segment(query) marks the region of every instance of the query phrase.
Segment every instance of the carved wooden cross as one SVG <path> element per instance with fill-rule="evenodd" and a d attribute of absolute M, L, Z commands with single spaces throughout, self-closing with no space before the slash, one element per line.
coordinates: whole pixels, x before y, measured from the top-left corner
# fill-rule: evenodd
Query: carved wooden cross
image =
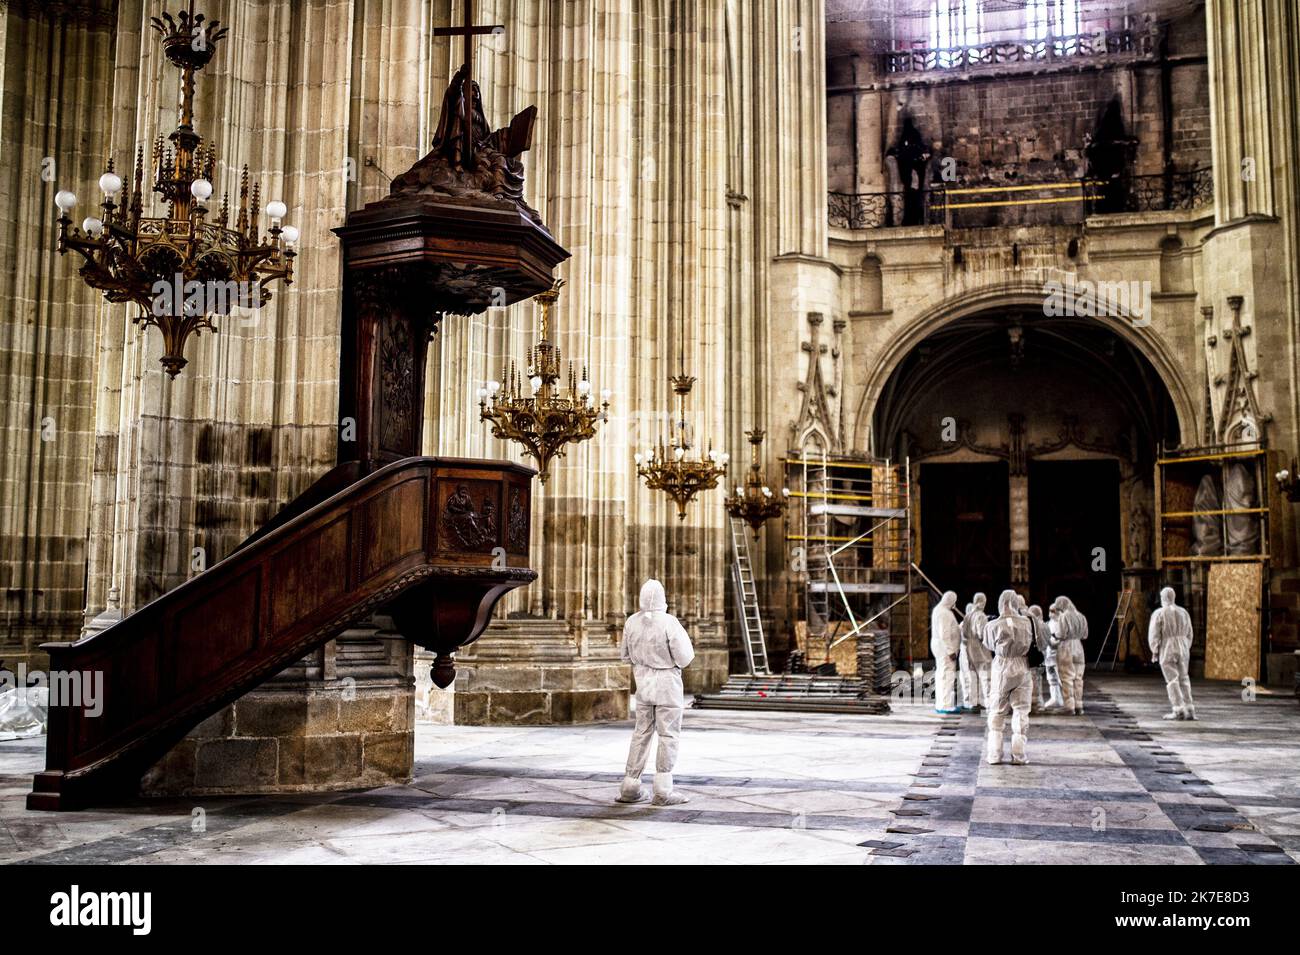
<path fill-rule="evenodd" d="M 474 36 L 478 35 L 486 35 L 504 32 L 505 27 L 501 25 L 474 25 L 474 0 L 464 0 L 464 21 L 462 26 L 437 28 L 433 31 L 435 36 L 464 36 L 464 57 L 463 64 L 466 76 L 462 93 L 466 106 L 466 114 L 463 126 L 463 143 L 462 154 L 472 165 L 474 153 L 471 131 L 473 126 L 472 102 Z"/>

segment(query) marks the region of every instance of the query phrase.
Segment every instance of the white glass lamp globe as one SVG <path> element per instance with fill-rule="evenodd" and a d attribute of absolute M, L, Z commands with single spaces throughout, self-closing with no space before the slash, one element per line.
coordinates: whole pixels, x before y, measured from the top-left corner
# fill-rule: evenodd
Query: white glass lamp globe
<path fill-rule="evenodd" d="M 300 233 L 298 228 L 290 225 L 282 228 L 282 236 L 285 242 L 289 245 L 295 245 L 298 241 L 300 237 Z"/>
<path fill-rule="evenodd" d="M 97 238 L 103 233 L 103 223 L 99 218 L 93 217 L 86 217 L 82 223 L 82 231 L 93 238 Z"/>
<path fill-rule="evenodd" d="M 200 178 L 193 181 L 190 186 L 190 191 L 193 197 L 200 202 L 206 201 L 211 195 L 213 191 L 213 186 L 208 180 Z"/>
<path fill-rule="evenodd" d="M 590 393 L 592 387 L 590 381 L 584 379 L 579 381 L 577 386 L 577 390 L 580 395 L 586 395 Z"/>
<path fill-rule="evenodd" d="M 284 202 L 277 200 L 273 200 L 266 205 L 266 212 L 269 217 L 274 220 L 282 219 L 287 214 L 287 208 Z"/>
<path fill-rule="evenodd" d="M 67 190 L 62 190 L 56 193 L 55 200 L 56 205 L 62 212 L 67 212 L 76 206 L 76 194 Z"/>
<path fill-rule="evenodd" d="M 602 389 L 601 394 L 602 401 L 607 403 L 613 396 L 613 391 L 610 389 Z"/>
<path fill-rule="evenodd" d="M 111 198 L 119 193 L 123 184 L 121 178 L 112 172 L 106 172 L 99 178 L 98 183 L 101 190 L 107 197 Z"/>

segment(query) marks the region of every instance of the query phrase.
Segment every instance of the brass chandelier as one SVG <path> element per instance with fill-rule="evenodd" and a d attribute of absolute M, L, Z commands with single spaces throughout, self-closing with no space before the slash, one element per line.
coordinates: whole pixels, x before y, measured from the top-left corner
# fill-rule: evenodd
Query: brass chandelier
<path fill-rule="evenodd" d="M 548 338 L 549 317 L 564 282 L 558 279 L 551 289 L 535 296 L 540 308 L 540 334 L 538 343 L 528 350 L 526 371 L 521 375 L 512 359 L 503 374 L 504 383 L 492 379 L 478 390 L 480 419 L 491 423 L 493 437 L 519 442 L 538 465 L 540 482 L 547 482 L 550 461 L 564 455 L 567 444 L 589 440 L 595 435 L 597 423 L 608 422 L 611 390 L 601 390 L 601 406 L 596 407 L 586 366 L 578 378 L 570 360 L 567 372 L 567 394 L 561 394 L 561 352 Z"/>
<path fill-rule="evenodd" d="M 262 283 L 279 279 L 290 285 L 298 229 L 282 223 L 287 211 L 284 202 L 272 201 L 265 206 L 271 224 L 265 239 L 259 232 L 260 190 L 256 183 L 249 189 L 247 164 L 242 170 L 236 223 L 231 227 L 228 194 L 223 194 L 220 210 L 211 221 L 205 204 L 212 194 L 216 153 L 194 130 L 193 102 L 196 72 L 208 64 L 228 30 L 191 9 L 150 18 L 168 60 L 180 70 L 179 120 L 166 148 L 160 135 L 152 148 L 152 188 L 167 204 L 167 216 L 144 216 L 144 149 L 138 147 L 132 187 L 116 201 L 124 186 L 111 161 L 98 182 L 104 197 L 101 216 L 87 216 L 76 229 L 69 214 L 77 202 L 74 192 L 60 190 L 54 199 L 60 212 L 58 252 L 76 251 L 86 260 L 79 272 L 89 286 L 103 291 L 108 302 L 137 304 L 142 312 L 134 321 L 158 327 L 164 338 L 163 367 L 173 379 L 187 363 L 183 350 L 189 337 L 205 329 L 216 331 L 213 316 L 229 314 L 234 307 L 260 308 L 272 297 Z"/>
<path fill-rule="evenodd" d="M 764 480 L 760 458 L 760 449 L 765 436 L 765 430 L 756 429 L 746 432 L 751 446 L 751 464 L 745 478 L 744 488 L 736 487 L 726 501 L 726 510 L 730 516 L 744 520 L 751 527 L 756 538 L 761 527 L 766 521 L 779 516 L 784 512 L 790 492 L 788 488 L 782 488 L 780 497 L 776 496 Z"/>
<path fill-rule="evenodd" d="M 683 373 L 669 378 L 678 397 L 678 413 L 667 446 L 661 437 L 656 447 L 634 454 L 638 475 L 645 480 L 648 489 L 664 491 L 676 503 L 679 521 L 685 519 L 687 506 L 699 492 L 716 487 L 719 480 L 726 472 L 729 454 L 709 448 L 706 455 L 691 457 L 693 437 L 687 423 L 685 404 L 696 379 Z"/>

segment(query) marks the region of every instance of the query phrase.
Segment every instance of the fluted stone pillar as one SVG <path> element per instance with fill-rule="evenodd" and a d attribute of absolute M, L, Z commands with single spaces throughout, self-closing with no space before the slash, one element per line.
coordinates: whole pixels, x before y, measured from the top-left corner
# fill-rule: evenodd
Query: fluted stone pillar
<path fill-rule="evenodd" d="M 76 263 L 58 257 L 55 192 L 68 187 L 79 193 L 78 222 L 96 200 L 89 188 L 101 174 L 110 119 L 109 96 L 114 70 L 113 3 L 89 0 L 52 7 L 36 2 L 0 2 L 0 62 L 3 66 L 3 108 L 0 112 L 0 263 L 0 352 L 5 357 L 0 379 L 5 397 L 0 415 L 0 658 L 11 671 L 23 663 L 36 670 L 47 665 L 41 642 L 73 639 L 80 633 L 87 543 L 86 530 L 92 508 L 89 481 L 94 458 L 105 451 L 96 443 L 91 383 L 94 375 L 97 317 L 107 310 L 76 274 Z M 52 73 L 50 63 L 64 64 Z"/>
<path fill-rule="evenodd" d="M 198 132 L 217 146 L 216 191 L 237 193 L 240 168 L 246 163 L 265 200 L 281 198 L 302 235 L 293 286 L 273 285 L 271 304 L 253 315 L 229 318 L 187 345 L 188 367 L 173 381 L 161 372 L 159 333 L 135 325 L 125 307 L 101 308 L 96 405 L 96 443 L 87 616 L 102 611 L 113 588 L 127 613 L 221 558 L 332 465 L 336 440 L 340 265 L 338 240 L 329 230 L 370 196 L 376 168 L 399 172 L 419 156 L 419 75 L 425 64 L 417 37 L 426 30 L 417 5 L 372 0 L 330 5 L 211 0 L 201 11 L 230 28 L 212 63 L 199 74 L 196 104 Z M 146 788 L 155 792 L 271 791 L 373 785 L 410 777 L 415 706 L 410 645 L 385 629 L 382 618 L 356 628 L 203 723 L 147 776 Z M 156 4 L 123 0 L 119 5 L 110 148 L 121 169 L 127 167 L 138 143 L 174 128 L 177 78 L 147 21 Z"/>
<path fill-rule="evenodd" d="M 1212 308 L 1204 333 L 1221 344 L 1208 352 L 1214 414 L 1221 421 L 1227 396 L 1226 373 L 1229 353 L 1224 332 L 1233 328 L 1229 297 L 1242 296 L 1241 317 L 1251 330 L 1243 341 L 1250 361 L 1259 376 L 1255 385 L 1260 406 L 1271 411 L 1275 419 L 1266 426 L 1270 445 L 1294 452 L 1300 439 L 1300 412 L 1296 358 L 1300 344 L 1295 317 L 1300 314 L 1300 220 L 1300 134 L 1296 116 L 1300 95 L 1295 70 L 1300 13 L 1292 3 L 1241 4 L 1227 0 L 1210 0 L 1206 6 L 1215 197 L 1215 228 L 1205 239 L 1201 306 Z"/>

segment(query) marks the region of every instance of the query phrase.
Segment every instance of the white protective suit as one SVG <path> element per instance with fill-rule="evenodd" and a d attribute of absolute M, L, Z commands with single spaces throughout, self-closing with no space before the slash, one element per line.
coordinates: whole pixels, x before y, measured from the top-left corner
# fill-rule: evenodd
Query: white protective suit
<path fill-rule="evenodd" d="M 1063 706 L 1064 702 L 1058 666 L 1057 649 L 1059 638 L 1058 613 L 1054 604 L 1049 607 L 1049 617 L 1048 624 L 1049 632 L 1048 649 L 1044 655 L 1044 668 L 1046 673 L 1050 697 L 1043 705 L 1043 709 L 1055 709 Z"/>
<path fill-rule="evenodd" d="M 986 599 L 984 593 L 976 593 L 972 603 L 968 604 L 966 616 L 961 625 L 961 647 L 959 659 L 964 708 L 978 713 L 982 707 L 987 706 L 987 699 L 990 688 L 992 656 L 982 643 L 983 633 L 988 621 L 985 611 Z"/>
<path fill-rule="evenodd" d="M 1057 614 L 1057 662 L 1064 700 L 1064 713 L 1084 714 L 1083 696 L 1084 677 L 1086 665 L 1083 642 L 1088 637 L 1088 626 L 1086 618 L 1075 606 L 1068 597 L 1060 596 L 1052 605 Z"/>
<path fill-rule="evenodd" d="M 1149 626 L 1149 643 L 1153 658 L 1158 661 L 1165 679 L 1172 710 L 1164 719 L 1195 720 L 1195 715 L 1188 672 L 1193 635 L 1191 620 L 1187 611 L 1175 603 L 1175 591 L 1169 587 L 1161 589 L 1161 607 L 1152 613 Z"/>
<path fill-rule="evenodd" d="M 935 711 L 942 713 L 952 713 L 959 712 L 956 699 L 957 664 L 961 641 L 960 626 L 953 612 L 958 598 L 954 592 L 949 591 L 944 593 L 932 612 L 931 623 L 930 649 L 936 660 L 935 683 Z"/>
<path fill-rule="evenodd" d="M 641 802 L 647 797 L 639 782 L 647 760 L 652 736 L 658 735 L 653 804 L 658 805 L 676 805 L 688 801 L 684 795 L 673 792 L 672 770 L 676 759 L 684 702 L 681 670 L 692 662 L 694 653 L 690 638 L 675 616 L 668 613 L 664 587 L 658 580 L 651 578 L 642 585 L 639 598 L 640 610 L 625 621 L 621 658 L 632 664 L 636 685 L 636 721 L 618 802 Z"/>
<path fill-rule="evenodd" d="M 1016 611 L 1017 593 L 1006 589 L 998 598 L 999 616 L 987 624 L 983 639 L 984 647 L 994 654 L 992 666 L 992 688 L 989 696 L 987 758 L 990 764 L 1002 763 L 1006 721 L 1009 713 L 1012 717 L 1012 761 L 1017 764 L 1027 763 L 1026 746 L 1033 685 L 1026 658 L 1034 634 L 1031 621 Z"/>
<path fill-rule="evenodd" d="M 1047 661 L 1052 648 L 1050 625 L 1044 620 L 1041 607 L 1037 604 L 1026 606 L 1022 604 L 1022 614 L 1030 620 L 1036 644 L 1043 655 L 1044 662 L 1031 670 L 1033 685 L 1031 711 L 1043 709 L 1044 705 L 1043 687 L 1044 677 L 1050 688 L 1055 677 Z"/>

